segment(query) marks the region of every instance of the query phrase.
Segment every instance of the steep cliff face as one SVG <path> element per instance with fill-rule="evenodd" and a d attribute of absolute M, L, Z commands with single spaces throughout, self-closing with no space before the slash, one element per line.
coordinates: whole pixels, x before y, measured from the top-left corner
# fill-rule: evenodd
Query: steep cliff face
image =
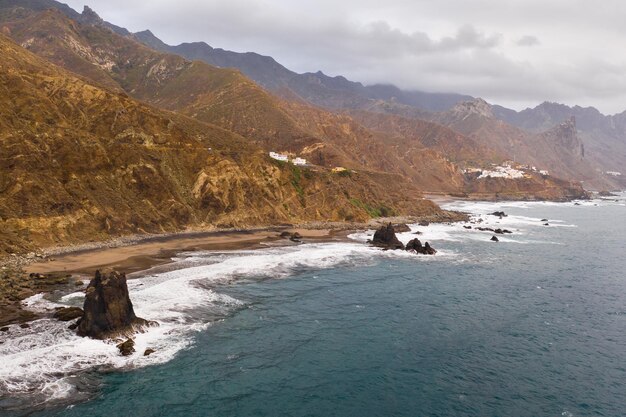
<path fill-rule="evenodd" d="M 533 108 L 528 108 L 522 111 L 518 112 L 498 106 L 494 106 L 496 117 L 509 123 L 527 130 L 538 133 L 551 129 L 572 118 L 576 119 L 577 134 L 583 142 L 585 149 L 585 158 L 596 168 L 605 183 L 612 183 L 615 188 L 626 188 L 626 173 L 624 168 L 626 164 L 626 112 L 613 115 L 604 115 L 593 107 L 567 106 L 562 104 L 545 102 Z M 612 175 L 607 173 L 619 172 L 623 175 Z"/>
<path fill-rule="evenodd" d="M 10 29 L 12 36 L 26 48 L 63 66 L 103 84 L 165 109 L 173 110 L 198 120 L 214 124 L 239 134 L 268 150 L 291 152 L 305 157 L 313 163 L 326 167 L 343 166 L 363 171 L 374 171 L 400 175 L 407 181 L 426 190 L 445 191 L 460 191 L 459 171 L 453 167 L 446 157 L 405 138 L 369 130 L 346 114 L 335 114 L 300 102 L 284 101 L 272 96 L 236 71 L 212 67 L 200 62 L 190 62 L 176 55 L 157 52 L 107 29 L 96 19 L 96 24 L 79 24 L 58 11 L 50 10 L 38 13 L 7 15 L 3 24 Z M 449 149 L 456 149 L 454 144 L 445 145 L 449 138 L 438 129 L 430 129 L 423 135 Z M 424 125 L 417 122 L 412 130 L 421 132 Z M 55 34 L 51 41 L 39 34 Z"/>
<path fill-rule="evenodd" d="M 290 221 L 364 219 L 370 216 L 366 207 L 385 207 L 397 213 L 436 213 L 439 209 L 430 202 L 410 203 L 421 196 L 416 190 L 382 174 L 361 173 L 350 176 L 339 176 L 324 170 L 303 170 L 271 161 L 262 150 L 250 144 L 242 137 L 217 127 L 146 106 L 122 94 L 91 84 L 37 57 L 0 34 L 0 196 L 0 252 L 17 252 L 47 245 L 96 240 L 131 233 L 175 231 L 188 227 L 263 225 Z"/>
<path fill-rule="evenodd" d="M 434 115 L 432 119 L 470 137 L 483 146 L 494 150 L 500 155 L 508 157 L 522 163 L 534 165 L 543 170 L 547 170 L 554 176 L 570 181 L 583 181 L 586 187 L 596 188 L 610 187 L 610 182 L 598 172 L 585 156 L 583 143 L 578 133 L 575 118 L 571 118 L 542 133 L 530 133 L 497 119 L 491 106 L 483 100 L 478 99 L 471 102 L 461 103 L 449 111 Z"/>

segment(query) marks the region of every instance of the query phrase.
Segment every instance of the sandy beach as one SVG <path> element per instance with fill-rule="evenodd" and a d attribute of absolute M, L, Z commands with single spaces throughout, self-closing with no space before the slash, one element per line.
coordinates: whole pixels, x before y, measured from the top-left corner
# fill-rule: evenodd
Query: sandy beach
<path fill-rule="evenodd" d="M 320 241 L 337 241 L 346 240 L 348 235 L 355 230 L 375 229 L 389 222 L 395 224 L 404 223 L 408 224 L 420 221 L 439 222 L 461 221 L 467 219 L 464 214 L 446 211 L 437 215 L 417 217 L 406 216 L 371 219 L 368 223 L 336 222 L 317 222 L 288 226 L 272 226 L 258 229 L 234 230 L 191 231 L 162 235 L 125 236 L 101 242 L 94 242 L 44 249 L 40 252 L 17 256 L 3 259 L 0 265 L 3 278 L 0 282 L 0 326 L 30 321 L 37 317 L 22 307 L 21 301 L 38 293 L 45 293 L 58 290 L 65 291 L 81 286 L 84 281 L 92 278 L 97 269 L 113 269 L 133 275 L 129 278 L 141 278 L 141 272 L 155 266 L 168 264 L 177 253 L 189 251 L 257 249 L 271 245 L 296 245 L 300 243 L 281 237 L 282 232 L 299 233 L 303 242 Z"/>
<path fill-rule="evenodd" d="M 303 239 L 316 240 L 330 239 L 338 234 L 328 229 L 313 230 L 294 228 L 277 231 L 273 230 L 202 232 L 198 233 L 159 236 L 127 246 L 81 250 L 52 257 L 46 260 L 31 263 L 25 267 L 25 272 L 42 274 L 57 273 L 68 273 L 74 275 L 92 275 L 96 270 L 105 268 L 116 269 L 129 273 L 144 270 L 153 266 L 168 263 L 176 253 L 185 251 L 204 250 L 226 250 L 253 249 L 262 247 L 263 243 L 274 242 L 280 242 L 286 244 L 296 244 L 286 239 L 281 238 L 280 233 L 287 231 L 293 233 L 298 232 Z"/>

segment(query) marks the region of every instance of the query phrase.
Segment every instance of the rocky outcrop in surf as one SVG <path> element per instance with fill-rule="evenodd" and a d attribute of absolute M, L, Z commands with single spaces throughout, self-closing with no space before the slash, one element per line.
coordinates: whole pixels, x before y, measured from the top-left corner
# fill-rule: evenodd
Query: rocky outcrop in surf
<path fill-rule="evenodd" d="M 418 254 L 434 255 L 437 251 L 429 245 L 427 241 L 423 246 L 419 239 L 415 238 L 407 243 L 406 248 L 407 252 L 408 251 L 414 252 Z"/>
<path fill-rule="evenodd" d="M 67 307 L 58 309 L 52 317 L 60 321 L 70 321 L 83 316 L 85 312 L 81 308 L 77 307 Z"/>
<path fill-rule="evenodd" d="M 394 227 L 390 222 L 387 226 L 383 226 L 376 231 L 373 238 L 369 243 L 387 250 L 389 249 L 394 250 L 405 250 L 413 253 L 420 254 L 434 255 L 437 251 L 427 242 L 423 245 L 419 239 L 415 238 L 408 242 L 406 246 L 397 238 Z"/>
<path fill-rule="evenodd" d="M 399 241 L 395 233 L 394 226 L 390 223 L 386 226 L 381 226 L 375 233 L 371 242 L 374 246 L 380 247 L 384 249 L 392 249 L 390 250 L 400 249 L 404 250 L 405 248 L 403 243 Z"/>
<path fill-rule="evenodd" d="M 126 278 L 125 274 L 112 271 L 108 275 L 96 270 L 95 277 L 91 281 L 86 290 L 85 300 L 83 309 L 84 313 L 78 325 L 77 333 L 81 336 L 85 336 L 97 339 L 114 338 L 131 334 L 147 326 L 154 324 L 136 316 L 129 296 Z"/>

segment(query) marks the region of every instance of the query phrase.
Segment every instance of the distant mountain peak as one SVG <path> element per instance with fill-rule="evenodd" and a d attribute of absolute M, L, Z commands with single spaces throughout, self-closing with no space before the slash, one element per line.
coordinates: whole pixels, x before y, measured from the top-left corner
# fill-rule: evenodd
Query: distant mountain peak
<path fill-rule="evenodd" d="M 99 25 L 100 25 L 104 24 L 104 20 L 92 9 L 89 6 L 85 5 L 83 10 L 81 14 L 82 18 L 82 21 L 88 24 Z"/>
<path fill-rule="evenodd" d="M 474 115 L 486 118 L 495 118 L 491 105 L 482 98 L 477 98 L 473 100 L 465 101 L 456 104 L 450 111 L 458 115 L 463 115 L 464 118 Z"/>

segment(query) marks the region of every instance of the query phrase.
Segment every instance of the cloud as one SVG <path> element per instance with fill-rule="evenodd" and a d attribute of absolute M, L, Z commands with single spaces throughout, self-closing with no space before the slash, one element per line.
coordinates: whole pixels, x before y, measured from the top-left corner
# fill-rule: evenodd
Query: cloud
<path fill-rule="evenodd" d="M 85 2 L 107 20 L 135 31 L 150 29 L 169 44 L 202 40 L 213 46 L 240 52 L 252 51 L 271 56 L 288 68 L 300 72 L 322 71 L 331 75 L 343 75 L 352 80 L 367 83 L 394 83 L 404 88 L 469 94 L 507 105 L 539 103 L 546 100 L 596 106 L 607 112 L 620 112 L 626 107 L 626 51 L 622 46 L 626 33 L 622 18 L 626 13 L 626 2 L 619 0 L 604 0 L 601 7 L 584 0 L 503 0 L 496 2 L 489 0 L 439 0 L 435 2 L 427 0 L 298 0 L 193 0 L 134 2 L 123 0 L 63 0 L 80 10 Z"/>
<path fill-rule="evenodd" d="M 515 43 L 519 46 L 533 46 L 540 45 L 540 42 L 538 38 L 534 36 L 530 35 L 526 35 L 519 38 Z"/>

